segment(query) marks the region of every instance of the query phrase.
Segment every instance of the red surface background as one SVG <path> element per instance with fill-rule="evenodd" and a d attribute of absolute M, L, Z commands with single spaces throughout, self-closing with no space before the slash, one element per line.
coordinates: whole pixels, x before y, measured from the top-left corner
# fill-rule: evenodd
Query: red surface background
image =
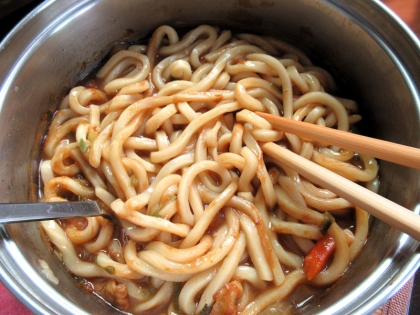
<path fill-rule="evenodd" d="M 405 21 L 408 26 L 420 37 L 420 0 L 382 0 L 386 4 Z M 29 315 L 33 314 L 22 304 L 0 283 L 0 314 L 7 315 L 13 315 L 17 314 L 24 315 Z M 405 310 L 401 310 L 401 315 L 405 314 Z M 393 314 L 400 315 L 395 313 Z"/>
<path fill-rule="evenodd" d="M 402 18 L 403 21 L 416 33 L 419 38 L 420 36 L 420 0 L 383 0 L 384 3 Z"/>

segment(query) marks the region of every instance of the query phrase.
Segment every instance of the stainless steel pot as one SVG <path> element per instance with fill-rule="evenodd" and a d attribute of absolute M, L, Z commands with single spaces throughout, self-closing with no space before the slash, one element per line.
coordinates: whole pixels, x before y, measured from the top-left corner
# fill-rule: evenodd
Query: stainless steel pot
<path fill-rule="evenodd" d="M 22 202 L 36 199 L 38 155 L 45 124 L 42 119 L 43 113 L 56 107 L 60 100 L 79 79 L 91 71 L 117 41 L 131 40 L 146 36 L 159 25 L 166 24 L 181 28 L 204 23 L 278 36 L 299 46 L 319 64 L 326 66 L 337 78 L 343 90 L 358 100 L 364 119 L 364 132 L 378 138 L 418 147 L 420 139 L 419 121 L 420 101 L 420 44 L 414 35 L 389 11 L 379 1 L 353 0 L 255 0 L 219 0 L 209 1 L 177 0 L 85 1 L 68 0 L 64 1 L 46 1 L 23 20 L 0 44 L 0 129 L 0 202 Z M 72 277 L 51 253 L 36 223 L 0 226 L 0 277 L 4 284 L 33 312 L 41 314 L 110 314 L 116 311 L 97 298 L 82 291 Z M 372 220 L 370 236 L 365 248 L 343 277 L 324 294 L 311 302 L 300 307 L 303 314 L 368 314 L 382 304 L 404 284 L 419 266 L 418 243 L 377 220 Z M 382 162 L 380 162 L 381 195 L 418 212 L 420 172 Z M 38 259 L 46 260 L 60 283 L 54 286 L 43 274 Z"/>

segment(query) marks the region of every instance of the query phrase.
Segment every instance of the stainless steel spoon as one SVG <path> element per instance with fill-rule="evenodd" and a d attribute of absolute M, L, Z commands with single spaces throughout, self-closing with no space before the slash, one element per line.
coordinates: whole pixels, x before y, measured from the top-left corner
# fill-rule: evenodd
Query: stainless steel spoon
<path fill-rule="evenodd" d="M 101 202 L 93 201 L 79 201 L 77 202 L 50 202 L 28 203 L 0 203 L 0 224 L 34 221 L 39 221 L 55 219 L 73 218 L 78 217 L 103 216 L 109 218 L 113 218 L 109 211 Z"/>

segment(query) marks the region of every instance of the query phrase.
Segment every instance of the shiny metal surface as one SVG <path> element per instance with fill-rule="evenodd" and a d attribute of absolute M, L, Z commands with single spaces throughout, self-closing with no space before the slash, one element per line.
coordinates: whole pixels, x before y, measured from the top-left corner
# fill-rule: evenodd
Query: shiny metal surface
<path fill-rule="evenodd" d="M 364 119 L 362 126 L 365 133 L 378 138 L 416 147 L 420 145 L 420 94 L 420 45 L 418 39 L 385 8 L 380 1 L 352 0 L 260 0 L 256 1 L 226 0 L 207 1 L 179 0 L 82 1 L 67 0 L 63 1 L 46 1 L 18 25 L 0 45 L 0 124 L 2 132 L 0 139 L 0 203 L 34 201 L 36 197 L 39 144 L 45 127 L 42 117 L 45 111 L 54 109 L 60 100 L 77 81 L 92 70 L 115 43 L 121 40 L 132 40 L 149 35 L 152 30 L 162 24 L 183 27 L 205 23 L 277 36 L 295 44 L 308 53 L 315 63 L 327 67 L 338 81 L 345 94 L 357 99 Z M 51 253 L 36 223 L 10 224 L 0 228 L 0 276 L 5 285 L 36 314 L 115 314 L 115 310 L 95 297 L 82 291 L 58 260 Z M 309 303 L 299 306 L 302 314 L 369 314 L 400 288 L 419 266 L 420 257 L 417 242 L 377 220 L 372 220 L 370 236 L 365 248 L 345 275 L 324 294 Z M 381 195 L 418 212 L 420 172 L 381 161 L 380 165 Z M 60 282 L 57 286 L 49 283 L 37 262 L 41 258 L 47 262 Z"/>
<path fill-rule="evenodd" d="M 71 218 L 106 215 L 106 214 L 96 201 L 82 201 L 80 202 L 49 202 L 17 203 L 0 203 L 0 224 L 17 223 L 32 221 L 38 221 L 56 219 Z"/>

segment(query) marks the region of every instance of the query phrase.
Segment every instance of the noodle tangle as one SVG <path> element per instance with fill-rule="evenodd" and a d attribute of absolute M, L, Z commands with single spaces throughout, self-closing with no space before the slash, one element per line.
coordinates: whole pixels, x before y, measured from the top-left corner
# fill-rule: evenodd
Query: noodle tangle
<path fill-rule="evenodd" d="M 72 89 L 55 114 L 46 137 L 40 171 L 43 184 L 42 201 L 99 199 L 112 210 L 116 220 L 110 221 L 101 217 L 42 222 L 42 227 L 57 254 L 71 273 L 82 280 L 82 284 L 117 308 L 137 314 L 223 314 L 227 313 L 258 314 L 269 308 L 281 311 L 280 305 L 291 305 L 306 300 L 308 295 L 292 301 L 287 300 L 299 286 L 325 287 L 338 280 L 362 249 L 368 235 L 368 216 L 366 212 L 322 187 L 318 187 L 292 170 L 263 154 L 260 145 L 267 142 L 275 142 L 353 181 L 372 188 L 378 175 L 376 159 L 274 130 L 270 123 L 254 113 L 260 111 L 346 131 L 359 119 L 356 102 L 335 96 L 336 86 L 329 72 L 313 65 L 307 56 L 298 49 L 277 39 L 249 34 L 237 34 L 207 25 L 202 25 L 184 34 L 179 33 L 169 26 L 160 26 L 153 34 L 147 46 L 131 45 L 114 53 L 91 79 Z M 335 241 L 335 249 L 320 271 L 311 279 L 304 267 L 308 255 L 326 234 Z"/>

